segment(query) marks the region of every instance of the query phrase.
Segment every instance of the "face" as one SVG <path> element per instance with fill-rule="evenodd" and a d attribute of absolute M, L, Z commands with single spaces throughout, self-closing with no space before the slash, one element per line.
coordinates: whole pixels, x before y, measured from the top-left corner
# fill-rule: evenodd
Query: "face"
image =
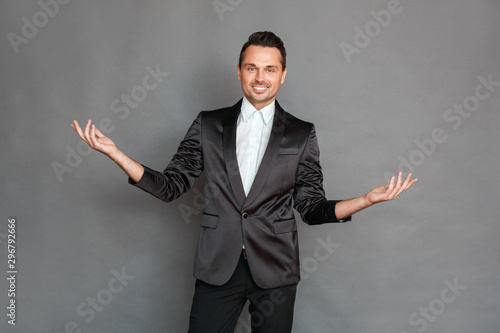
<path fill-rule="evenodd" d="M 241 66 L 238 64 L 238 79 L 241 83 L 244 95 L 255 108 L 259 110 L 273 102 L 279 90 L 280 85 L 284 83 L 287 70 L 282 70 L 280 51 L 276 48 L 272 47 L 266 47 L 251 45 L 245 51 Z"/>

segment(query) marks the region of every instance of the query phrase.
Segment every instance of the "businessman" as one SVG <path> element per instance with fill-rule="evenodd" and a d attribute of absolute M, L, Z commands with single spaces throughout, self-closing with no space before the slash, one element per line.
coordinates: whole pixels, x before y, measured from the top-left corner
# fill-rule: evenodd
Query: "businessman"
<path fill-rule="evenodd" d="M 195 179 L 205 172 L 206 185 L 212 192 L 212 199 L 207 202 L 200 222 L 201 228 L 194 261 L 195 291 L 191 310 L 189 333 L 233 332 L 246 300 L 250 301 L 252 333 L 291 333 L 296 286 L 300 279 L 297 227 L 293 212 L 293 207 L 300 213 L 303 221 L 310 225 L 349 221 L 352 214 L 380 202 L 393 200 L 417 181 L 409 173 L 404 179 L 401 173 L 391 179 L 389 184 L 380 186 L 359 197 L 346 200 L 326 200 L 322 183 L 323 179 L 319 158 L 319 151 L 314 125 L 299 119 L 286 112 L 275 99 L 287 73 L 285 48 L 281 39 L 271 32 L 255 32 L 242 47 L 237 68 L 237 76 L 243 90 L 243 98 L 232 106 L 217 110 L 201 112 L 192 124 L 173 158 L 163 172 L 158 172 L 138 163 L 121 152 L 110 138 L 103 135 L 89 119 L 83 131 L 76 120 L 71 126 L 89 146 L 111 158 L 128 174 L 130 183 L 166 202 L 172 201 L 190 189 Z"/>

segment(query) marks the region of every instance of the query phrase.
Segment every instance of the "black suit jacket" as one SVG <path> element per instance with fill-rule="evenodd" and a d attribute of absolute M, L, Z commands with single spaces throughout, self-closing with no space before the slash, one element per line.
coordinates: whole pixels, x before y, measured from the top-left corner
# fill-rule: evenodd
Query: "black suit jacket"
<path fill-rule="evenodd" d="M 194 263 L 194 274 L 196 278 L 214 285 L 221 285 L 228 281 L 235 269 L 241 253 L 242 245 L 245 246 L 249 266 L 255 282 L 262 288 L 272 288 L 294 284 L 300 280 L 299 253 L 297 231 L 297 226 L 292 207 L 301 213 L 302 220 L 309 224 L 319 224 L 329 222 L 340 222 L 335 215 L 335 201 L 326 200 L 322 184 L 323 179 L 319 159 L 319 152 L 314 125 L 298 119 L 283 110 L 277 102 L 270 139 L 253 184 L 247 196 L 245 196 L 236 158 L 236 125 L 241 106 L 241 100 L 231 107 L 200 113 L 191 126 L 173 158 L 162 174 L 145 166 L 145 173 L 137 184 L 129 180 L 133 184 L 162 200 L 170 202 L 192 187 L 193 181 L 205 171 L 205 190 L 207 194 L 205 207 L 201 220 L 201 228 Z"/>

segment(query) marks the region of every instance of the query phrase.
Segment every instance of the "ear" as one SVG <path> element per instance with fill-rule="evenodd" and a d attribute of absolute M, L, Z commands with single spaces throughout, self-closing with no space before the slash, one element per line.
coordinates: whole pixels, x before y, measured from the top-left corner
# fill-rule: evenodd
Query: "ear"
<path fill-rule="evenodd" d="M 239 63 L 237 66 L 237 76 L 239 81 L 241 81 L 241 69 Z"/>
<path fill-rule="evenodd" d="M 287 72 L 287 68 L 285 68 L 285 69 L 282 73 L 281 84 L 282 84 L 284 83 Z"/>

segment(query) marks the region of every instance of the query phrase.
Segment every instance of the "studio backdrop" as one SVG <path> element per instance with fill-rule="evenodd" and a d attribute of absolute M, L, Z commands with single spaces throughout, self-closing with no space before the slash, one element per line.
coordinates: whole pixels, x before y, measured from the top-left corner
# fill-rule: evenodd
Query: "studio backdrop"
<path fill-rule="evenodd" d="M 288 75 L 276 99 L 285 110 L 316 125 L 326 192 L 330 200 L 355 197 L 387 182 L 397 171 L 412 172 L 420 181 L 394 201 L 380 204 L 354 215 L 351 223 L 311 226 L 298 222 L 302 281 L 298 289 L 293 333 L 408 333 L 421 332 L 492 333 L 500 330 L 500 218 L 499 206 L 500 81 L 500 2 L 496 0 L 462 0 L 290 1 L 278 0 L 138 1 L 2 0 L 0 27 L 0 143 L 1 150 L 0 251 L 0 331 L 30 333 L 186 332 L 194 286 L 192 267 L 204 197 L 209 196 L 200 178 L 191 191 L 168 205 L 128 184 L 126 174 L 105 156 L 88 148 L 69 125 L 75 120 L 85 124 L 89 118 L 130 157 L 154 169 L 164 170 L 197 113 L 235 104 L 243 95 L 236 71 L 240 48 L 253 31 L 271 30 L 283 39 L 287 52 Z M 251 332 L 248 311 L 242 313 L 236 332 Z"/>

